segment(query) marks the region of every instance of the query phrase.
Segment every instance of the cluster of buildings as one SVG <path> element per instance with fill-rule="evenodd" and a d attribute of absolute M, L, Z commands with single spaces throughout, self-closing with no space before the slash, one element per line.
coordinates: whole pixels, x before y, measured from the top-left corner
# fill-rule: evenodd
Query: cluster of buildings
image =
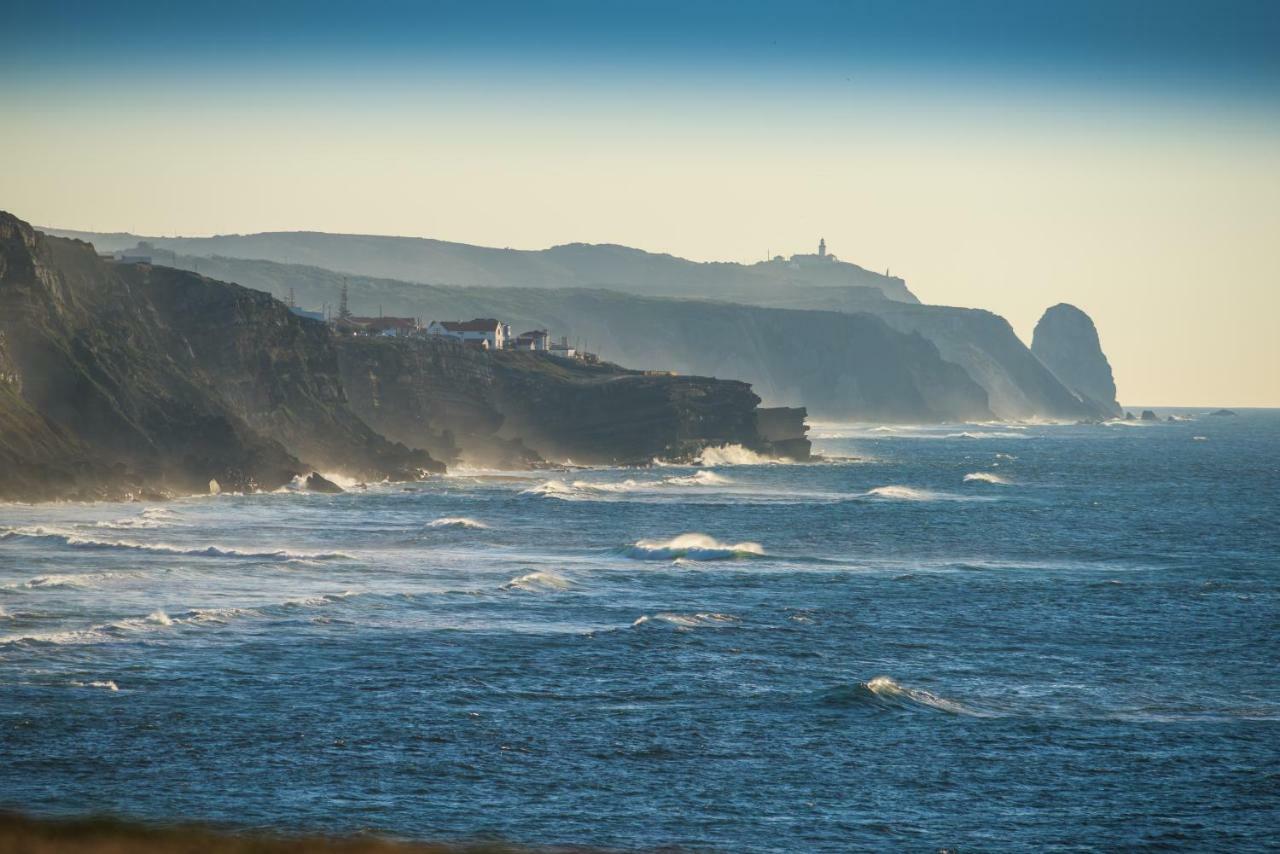
<path fill-rule="evenodd" d="M 434 320 L 424 325 L 420 318 L 384 316 L 364 317 L 340 313 L 338 317 L 326 318 L 325 313 L 306 310 L 292 305 L 290 310 L 300 316 L 328 322 L 337 331 L 344 334 L 393 337 L 418 336 L 436 336 L 455 340 L 466 346 L 488 351 L 505 350 L 544 352 L 550 355 L 592 362 L 598 361 L 596 356 L 569 344 L 567 337 L 553 341 L 547 329 L 539 329 L 513 334 L 511 326 L 495 318 L 478 318 L 466 321 L 446 321 Z"/>

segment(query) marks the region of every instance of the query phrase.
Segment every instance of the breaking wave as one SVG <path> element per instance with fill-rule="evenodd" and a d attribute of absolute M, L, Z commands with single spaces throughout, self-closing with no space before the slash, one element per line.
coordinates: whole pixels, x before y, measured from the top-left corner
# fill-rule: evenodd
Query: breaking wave
<path fill-rule="evenodd" d="M 989 715 L 927 691 L 904 686 L 887 676 L 881 675 L 855 685 L 842 685 L 824 692 L 820 699 L 826 705 L 862 707 L 886 711 L 935 711 L 956 715 L 984 717 Z"/>
<path fill-rule="evenodd" d="M 21 538 L 50 541 L 70 547 L 83 549 L 128 550 L 146 553 L 179 556 L 210 557 L 280 561 L 350 559 L 350 555 L 340 552 L 308 553 L 283 550 L 265 551 L 247 551 L 221 546 L 185 547 L 163 544 L 148 544 L 125 540 L 97 540 L 80 536 L 71 532 L 36 527 L 9 529 L 0 534 L 0 541 Z"/>
<path fill-rule="evenodd" d="M 769 457 L 750 450 L 738 444 L 727 444 L 717 447 L 708 447 L 703 450 L 697 460 L 701 465 L 708 466 L 757 465 L 774 464 L 785 461 Z"/>
<path fill-rule="evenodd" d="M 713 471 L 704 469 L 688 475 L 669 477 L 660 482 L 664 485 L 679 486 L 712 486 L 727 485 L 733 483 L 732 479 Z"/>
<path fill-rule="evenodd" d="M 86 683 L 84 682 L 74 681 L 70 684 L 74 687 L 86 687 L 103 689 L 108 691 L 115 692 L 120 691 L 117 683 L 113 680 L 100 680 Z"/>
<path fill-rule="evenodd" d="M 103 571 L 99 572 L 39 575 L 21 583 L 6 585 L 9 589 L 19 588 L 32 589 L 67 588 L 83 589 L 99 587 L 103 584 L 117 579 L 142 577 L 140 573 Z"/>
<path fill-rule="evenodd" d="M 643 615 L 632 623 L 632 628 L 650 627 L 672 628 L 676 630 L 685 630 L 706 627 L 727 627 L 739 624 L 741 620 L 737 617 L 729 614 L 711 612 L 688 614 L 663 612 L 650 615 Z"/>
<path fill-rule="evenodd" d="M 427 527 L 436 528 L 452 528 L 485 529 L 489 527 L 487 524 L 467 517 L 443 517 L 434 520 L 428 523 Z"/>
<path fill-rule="evenodd" d="M 535 571 L 512 579 L 501 586 L 502 590 L 520 590 L 528 592 L 545 592 L 572 589 L 573 583 L 559 574 L 547 571 Z"/>
<path fill-rule="evenodd" d="M 869 498 L 885 500 L 925 502 L 947 500 L 959 501 L 972 500 L 971 498 L 948 493 L 897 485 L 887 485 L 868 490 L 863 496 Z"/>
<path fill-rule="evenodd" d="M 705 534 L 697 533 L 685 533 L 668 540 L 640 540 L 627 550 L 628 557 L 645 560 L 671 560 L 685 558 L 696 560 L 718 560 L 760 557 L 765 554 L 762 545 L 753 542 L 723 543 Z"/>
<path fill-rule="evenodd" d="M 999 485 L 1007 485 L 1011 482 L 1003 477 L 997 474 L 989 472 L 975 472 L 964 475 L 963 482 L 978 482 Z"/>

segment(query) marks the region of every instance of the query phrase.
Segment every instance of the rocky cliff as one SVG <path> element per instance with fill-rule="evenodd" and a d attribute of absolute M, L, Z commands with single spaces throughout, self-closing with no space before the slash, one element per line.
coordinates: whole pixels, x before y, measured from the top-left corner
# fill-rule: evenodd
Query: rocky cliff
<path fill-rule="evenodd" d="M 1118 416 L 1123 413 L 1116 399 L 1117 392 L 1111 367 L 1102 349 L 1096 328 L 1090 317 L 1077 307 L 1063 303 L 1048 308 L 1035 327 L 1031 350 L 1052 373 L 1083 402 L 1097 409 L 1100 415 Z"/>
<path fill-rule="evenodd" d="M 224 489 L 273 488 L 310 469 L 287 445 L 310 451 L 308 441 L 329 428 L 276 429 L 253 400 L 253 378 L 241 378 L 240 394 L 234 393 L 232 374 L 214 360 L 205 367 L 210 341 L 223 334 L 222 347 L 238 350 L 243 364 L 255 363 L 267 373 L 279 336 L 297 335 L 303 322 L 279 306 L 273 328 L 212 327 L 209 320 L 236 317 L 229 305 L 271 302 L 265 295 L 183 273 L 105 263 L 87 243 L 44 236 L 10 214 L 0 213 L 0 492 L 2 498 L 100 497 L 151 491 L 183 493 L 207 491 L 213 479 Z M 398 472 L 408 451 L 381 440 L 387 450 L 370 474 Z M 187 277 L 186 288 L 170 290 L 164 279 Z M 244 324 L 262 319 L 255 310 L 237 317 Z M 336 356 L 330 347 L 329 360 L 336 376 Z M 297 411 L 304 420 L 316 411 Z"/>
<path fill-rule="evenodd" d="M 808 458 L 803 410 L 784 414 L 757 410 L 759 399 L 745 382 L 627 370 L 611 365 L 591 365 L 532 352 L 481 352 L 444 339 L 339 337 L 343 381 L 351 400 L 375 428 L 392 437 L 471 464 L 517 466 L 538 458 L 586 463 L 646 463 L 654 458 L 689 459 L 709 445 L 737 444 L 761 453 Z"/>
<path fill-rule="evenodd" d="M 392 280 L 346 277 L 356 312 L 447 319 L 493 316 L 509 320 L 517 330 L 545 328 L 564 335 L 613 362 L 676 372 L 743 379 L 770 405 L 806 406 L 817 417 L 906 422 L 992 419 L 986 391 L 961 368 L 943 359 L 935 345 L 920 335 L 899 331 L 867 312 L 807 311 L 718 302 L 642 297 L 602 290 L 430 286 Z M 228 258 L 178 258 L 171 260 L 287 299 L 290 293 L 305 306 L 335 305 L 345 278 L 340 274 L 312 267 Z M 911 307 L 854 290 L 870 302 Z M 819 293 L 838 289 L 812 288 Z"/>

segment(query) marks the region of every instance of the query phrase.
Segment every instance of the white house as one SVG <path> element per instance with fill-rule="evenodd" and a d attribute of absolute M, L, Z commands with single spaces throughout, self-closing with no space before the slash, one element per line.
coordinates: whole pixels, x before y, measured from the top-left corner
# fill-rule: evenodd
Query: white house
<path fill-rule="evenodd" d="M 472 342 L 484 342 L 488 349 L 503 349 L 511 332 L 509 326 L 491 318 L 478 318 L 468 321 L 432 321 L 426 328 L 427 334 L 455 338 L 465 343 Z"/>

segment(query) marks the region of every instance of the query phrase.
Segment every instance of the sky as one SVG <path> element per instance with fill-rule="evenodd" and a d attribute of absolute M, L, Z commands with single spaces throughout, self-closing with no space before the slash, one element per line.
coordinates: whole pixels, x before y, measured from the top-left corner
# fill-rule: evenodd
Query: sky
<path fill-rule="evenodd" d="M 423 236 L 485 245 L 536 248 L 570 242 L 619 243 L 700 260 L 756 261 L 772 254 L 813 251 L 820 236 L 841 259 L 902 276 L 924 302 L 987 308 L 1006 316 L 1026 342 L 1045 307 L 1073 302 L 1095 318 L 1125 405 L 1280 406 L 1280 48 L 1280 2 L 1104 0 L 690 2 L 70 3 L 6 3 L 0 42 L 0 207 L 38 225 L 86 230 L 195 235 L 300 230 Z"/>

